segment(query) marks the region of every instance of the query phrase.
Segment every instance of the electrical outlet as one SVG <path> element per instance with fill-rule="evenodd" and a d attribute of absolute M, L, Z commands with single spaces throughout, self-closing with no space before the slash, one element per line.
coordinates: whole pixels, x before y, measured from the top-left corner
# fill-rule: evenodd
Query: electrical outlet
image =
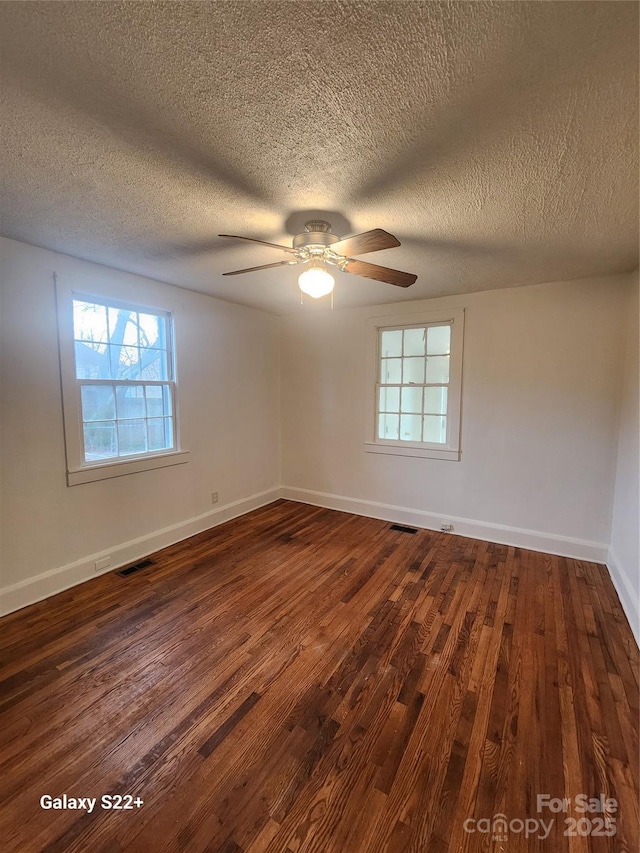
<path fill-rule="evenodd" d="M 218 492 L 212 492 L 211 495 L 211 503 L 214 504 L 218 503 Z"/>
<path fill-rule="evenodd" d="M 102 571 L 107 568 L 111 565 L 111 556 L 106 557 L 99 560 L 95 561 L 94 566 L 94 571 L 98 572 Z"/>

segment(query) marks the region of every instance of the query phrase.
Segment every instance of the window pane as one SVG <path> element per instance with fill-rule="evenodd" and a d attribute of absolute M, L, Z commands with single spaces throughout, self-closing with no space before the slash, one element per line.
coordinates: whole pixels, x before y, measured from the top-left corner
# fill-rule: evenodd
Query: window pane
<path fill-rule="evenodd" d="M 396 414 L 380 414 L 378 422 L 378 437 L 382 439 L 391 439 L 398 440 L 399 416 Z"/>
<path fill-rule="evenodd" d="M 401 398 L 402 402 L 401 407 L 401 411 L 405 413 L 422 413 L 422 387 L 403 387 Z"/>
<path fill-rule="evenodd" d="M 384 384 L 399 384 L 401 381 L 401 368 L 402 360 L 398 358 L 394 358 L 390 359 L 382 359 L 381 368 L 381 382 Z"/>
<path fill-rule="evenodd" d="M 168 386 L 164 386 L 163 389 L 164 411 L 164 415 L 173 415 L 172 404 L 172 400 L 171 391 Z"/>
<path fill-rule="evenodd" d="M 400 389 L 397 387 L 381 387 L 379 390 L 379 411 L 384 412 L 398 412 L 399 410 Z"/>
<path fill-rule="evenodd" d="M 423 441 L 433 443 L 446 443 L 446 417 L 428 415 L 424 417 L 424 424 Z"/>
<path fill-rule="evenodd" d="M 115 422 L 92 422 L 83 424 L 84 444 L 84 455 L 85 461 L 93 461 L 113 457 L 118 455 L 118 446 L 116 428 Z"/>
<path fill-rule="evenodd" d="M 110 346 L 111 368 L 112 378 L 117 379 L 131 380 L 140 378 L 139 354 L 140 352 L 137 347 L 121 346 L 115 346 Z"/>
<path fill-rule="evenodd" d="M 402 382 L 405 384 L 422 384 L 424 381 L 425 358 L 403 358 L 403 377 Z"/>
<path fill-rule="evenodd" d="M 427 358 L 426 383 L 449 383 L 449 366 L 450 356 L 435 356 Z"/>
<path fill-rule="evenodd" d="M 170 394 L 169 387 L 163 386 L 150 385 L 145 387 L 147 411 L 147 417 L 158 417 L 171 415 Z"/>
<path fill-rule="evenodd" d="M 151 419 L 147 422 L 148 434 L 148 450 L 152 451 L 170 448 L 172 444 L 171 428 L 170 419 L 160 418 L 155 419 Z"/>
<path fill-rule="evenodd" d="M 420 415 L 407 414 L 400 417 L 400 439 L 407 441 L 421 441 L 421 421 L 422 419 Z"/>
<path fill-rule="evenodd" d="M 168 379 L 167 370 L 167 357 L 165 352 L 161 350 L 151 349 L 140 349 L 140 373 L 139 378 L 154 381 L 162 381 Z"/>
<path fill-rule="evenodd" d="M 76 371 L 76 378 L 81 379 L 87 379 L 110 378 L 110 373 L 107 347 L 104 347 L 106 353 L 102 354 L 85 343 L 75 342 L 75 349 Z"/>
<path fill-rule="evenodd" d="M 164 419 L 165 423 L 165 446 L 168 448 L 173 448 L 175 444 L 173 422 L 173 417 L 169 417 Z"/>
<path fill-rule="evenodd" d="M 111 344 L 138 347 L 138 315 L 136 311 L 130 309 L 108 308 L 109 328 L 109 340 Z"/>
<path fill-rule="evenodd" d="M 450 350 L 450 338 L 451 328 L 448 326 L 436 326 L 428 328 L 427 339 L 427 355 L 449 354 Z"/>
<path fill-rule="evenodd" d="M 161 315 L 156 318 L 158 325 L 158 337 L 156 342 L 151 345 L 169 351 L 170 342 L 168 332 L 168 321 L 167 316 Z"/>
<path fill-rule="evenodd" d="M 404 343 L 403 354 L 406 356 L 417 356 L 425 354 L 425 328 L 419 328 L 415 329 L 404 329 Z"/>
<path fill-rule="evenodd" d="M 162 386 L 145 386 L 146 404 L 146 412 L 148 417 L 160 417 L 165 414 L 163 404 L 163 390 Z"/>
<path fill-rule="evenodd" d="M 120 422 L 118 424 L 119 455 L 143 453 L 147 451 L 147 440 L 146 421 L 142 419 Z"/>
<path fill-rule="evenodd" d="M 108 337 L 107 330 L 107 315 L 105 306 L 74 299 L 73 306 L 74 339 L 86 342 L 88 346 L 92 346 L 96 351 L 104 353 Z"/>
<path fill-rule="evenodd" d="M 139 313 L 139 325 L 140 347 L 163 347 L 166 345 L 160 339 L 159 323 L 162 319 L 155 315 Z"/>
<path fill-rule="evenodd" d="M 381 357 L 384 358 L 401 355 L 402 345 L 402 330 L 398 330 L 394 331 L 383 331 L 381 334 Z"/>
<path fill-rule="evenodd" d="M 82 417 L 83 421 L 95 421 L 114 420 L 116 416 L 114 390 L 112 386 L 98 385 L 86 385 L 81 387 L 82 409 Z"/>
<path fill-rule="evenodd" d="M 120 310 L 121 318 L 120 323 L 124 325 L 124 334 L 122 338 L 114 336 L 110 326 L 111 339 L 111 343 L 122 343 L 127 346 L 137 347 L 139 344 L 139 335 L 138 316 L 137 312 Z"/>
<path fill-rule="evenodd" d="M 116 388 L 117 410 L 117 415 L 118 419 L 144 418 L 146 413 L 145 408 L 145 403 L 144 386 L 140 385 L 133 385 L 129 386 L 119 386 Z"/>
<path fill-rule="evenodd" d="M 448 393 L 446 387 L 425 387 L 424 406 L 424 414 L 447 414 L 447 399 Z"/>

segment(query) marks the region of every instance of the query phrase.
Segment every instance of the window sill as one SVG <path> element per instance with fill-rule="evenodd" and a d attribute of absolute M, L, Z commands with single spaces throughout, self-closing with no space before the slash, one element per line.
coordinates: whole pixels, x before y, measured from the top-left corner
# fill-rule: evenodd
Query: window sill
<path fill-rule="evenodd" d="M 101 464 L 87 465 L 86 467 L 69 470 L 67 474 L 67 484 L 71 486 L 113 478 L 154 469 L 172 466 L 188 462 L 190 455 L 188 451 L 179 451 L 170 453 L 125 460 L 120 460 Z"/>
<path fill-rule="evenodd" d="M 460 451 L 447 448 L 435 448 L 423 447 L 406 444 L 386 444 L 370 442 L 365 442 L 365 452 L 402 456 L 416 457 L 437 459 L 451 461 L 460 461 Z"/>

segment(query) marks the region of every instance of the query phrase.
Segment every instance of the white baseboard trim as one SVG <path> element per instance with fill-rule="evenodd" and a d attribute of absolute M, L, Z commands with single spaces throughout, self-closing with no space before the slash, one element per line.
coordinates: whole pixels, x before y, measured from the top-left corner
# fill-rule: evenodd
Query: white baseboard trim
<path fill-rule="evenodd" d="M 606 544 L 524 529 L 424 511 L 299 488 L 282 486 L 280 492 L 282 498 L 337 510 L 427 529 L 438 530 L 443 522 L 451 523 L 455 534 L 577 559 L 605 564 L 609 550 Z"/>
<path fill-rule="evenodd" d="M 637 643 L 640 647 L 640 603 L 630 583 L 628 575 L 623 571 L 612 547 L 609 547 L 606 564 L 614 586 L 618 595 L 619 599 Z"/>
<path fill-rule="evenodd" d="M 281 491 L 277 487 L 219 507 L 209 512 L 91 555 L 69 564 L 53 569 L 0 590 L 0 615 L 5 615 L 28 605 L 35 603 L 83 582 L 138 560 L 156 551 L 223 523 L 279 499 Z M 111 565 L 97 573 L 94 569 L 94 562 L 111 556 Z"/>

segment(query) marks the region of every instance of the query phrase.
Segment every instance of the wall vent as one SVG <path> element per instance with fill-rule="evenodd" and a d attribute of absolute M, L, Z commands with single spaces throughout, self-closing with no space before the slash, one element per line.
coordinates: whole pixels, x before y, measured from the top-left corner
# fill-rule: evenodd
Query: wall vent
<path fill-rule="evenodd" d="M 151 565 L 155 565 L 155 561 L 151 559 L 145 559 L 135 564 L 131 565 L 116 572 L 120 577 L 126 577 L 130 575 Z"/>
<path fill-rule="evenodd" d="M 417 529 L 410 527 L 397 524 L 393 524 L 390 528 L 392 530 L 406 533 L 413 534 L 417 533 Z"/>

